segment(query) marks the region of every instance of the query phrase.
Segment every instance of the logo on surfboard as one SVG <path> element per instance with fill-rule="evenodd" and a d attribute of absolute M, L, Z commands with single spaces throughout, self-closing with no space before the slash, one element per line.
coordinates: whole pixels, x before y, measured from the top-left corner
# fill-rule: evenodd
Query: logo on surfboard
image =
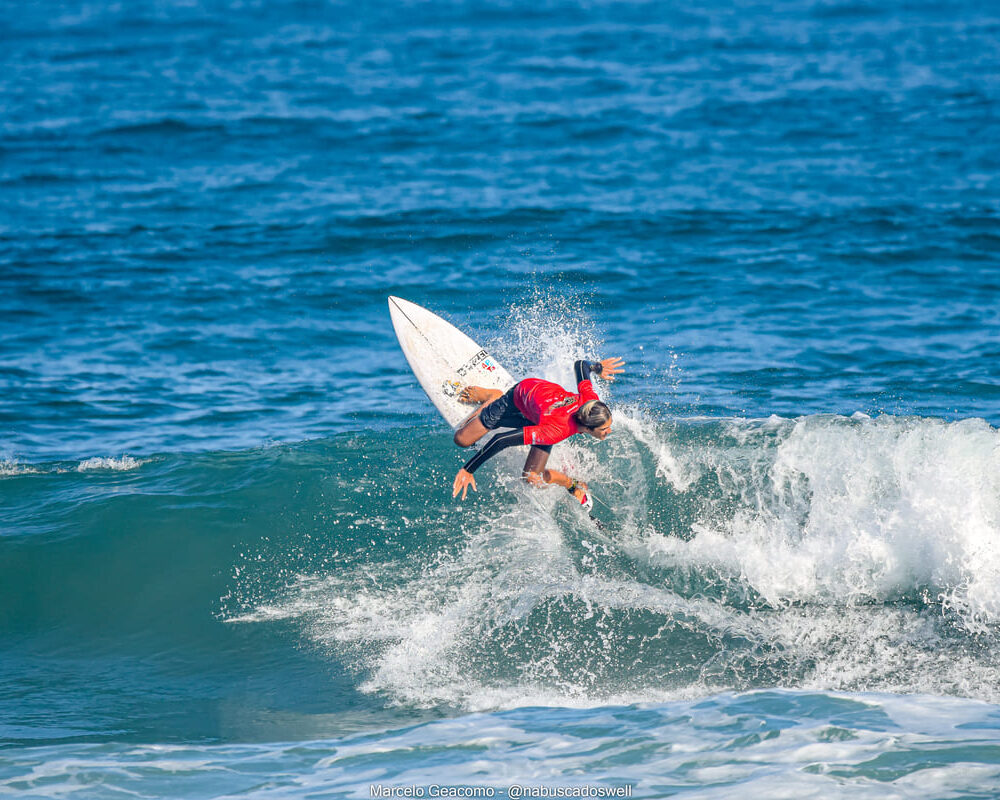
<path fill-rule="evenodd" d="M 496 371 L 498 367 L 484 348 L 467 362 L 456 370 L 458 375 L 463 378 L 473 371 L 478 368 L 488 372 L 492 372 Z M 441 390 L 444 395 L 450 398 L 456 397 L 464 386 L 463 382 L 447 379 L 443 382 Z"/>
<path fill-rule="evenodd" d="M 458 376 L 463 377 L 469 372 L 479 366 L 487 371 L 493 371 L 497 368 L 485 349 L 482 349 L 465 364 L 457 370 Z"/>

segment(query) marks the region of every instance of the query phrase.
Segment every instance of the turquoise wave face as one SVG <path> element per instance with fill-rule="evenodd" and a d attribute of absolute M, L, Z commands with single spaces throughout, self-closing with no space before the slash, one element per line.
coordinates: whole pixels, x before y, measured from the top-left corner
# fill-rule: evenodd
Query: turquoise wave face
<path fill-rule="evenodd" d="M 600 530 L 560 492 L 531 490 L 519 481 L 516 454 L 481 470 L 479 493 L 463 505 L 450 499 L 451 476 L 463 458 L 442 428 L 411 428 L 240 452 L 12 466 L 2 480 L 0 637 L 9 645 L 1 668 L 7 719 L 31 720 L 4 729 L 8 743 L 90 740 L 293 739 L 341 734 L 358 726 L 500 708 L 664 702 L 722 691 L 784 686 L 834 691 L 892 691 L 961 695 L 996 702 L 997 561 L 989 550 L 996 513 L 996 430 L 983 422 L 881 417 L 664 422 L 619 405 L 614 436 L 605 442 L 563 443 L 552 456 L 559 467 L 588 477 L 599 501 Z"/>

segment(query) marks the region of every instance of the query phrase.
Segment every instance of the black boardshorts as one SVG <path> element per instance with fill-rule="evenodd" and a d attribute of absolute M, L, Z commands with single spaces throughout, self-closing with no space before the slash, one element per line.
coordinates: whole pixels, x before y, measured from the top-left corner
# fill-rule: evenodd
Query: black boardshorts
<path fill-rule="evenodd" d="M 514 393 L 517 387 L 516 385 L 508 390 L 505 394 L 483 407 L 478 418 L 489 431 L 498 428 L 521 428 L 536 424 L 523 415 L 514 402 Z"/>
<path fill-rule="evenodd" d="M 480 422 L 489 430 L 493 430 L 497 428 L 522 428 L 537 424 L 525 416 L 517 407 L 514 401 L 514 394 L 517 384 L 499 398 L 486 405 L 481 411 L 479 415 Z M 551 445 L 534 445 L 540 449 L 547 452 L 551 451 Z"/>

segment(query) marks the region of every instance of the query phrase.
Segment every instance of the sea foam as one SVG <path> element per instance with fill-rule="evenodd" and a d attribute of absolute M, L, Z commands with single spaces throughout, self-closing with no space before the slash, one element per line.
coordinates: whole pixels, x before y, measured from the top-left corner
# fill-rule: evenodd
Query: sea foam
<path fill-rule="evenodd" d="M 122 471 L 127 471 L 135 469 L 142 465 L 146 461 L 127 455 L 123 455 L 117 458 L 111 457 L 93 457 L 80 462 L 76 471 L 83 472 L 99 470 Z"/>

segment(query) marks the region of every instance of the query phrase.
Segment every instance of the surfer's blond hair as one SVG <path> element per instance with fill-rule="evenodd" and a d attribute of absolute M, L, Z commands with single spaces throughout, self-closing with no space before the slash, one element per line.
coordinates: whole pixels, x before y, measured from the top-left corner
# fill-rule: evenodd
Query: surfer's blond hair
<path fill-rule="evenodd" d="M 581 407 L 574 415 L 577 422 L 587 428 L 594 429 L 609 421 L 612 417 L 609 407 L 603 402 L 596 400 L 590 400 Z"/>

